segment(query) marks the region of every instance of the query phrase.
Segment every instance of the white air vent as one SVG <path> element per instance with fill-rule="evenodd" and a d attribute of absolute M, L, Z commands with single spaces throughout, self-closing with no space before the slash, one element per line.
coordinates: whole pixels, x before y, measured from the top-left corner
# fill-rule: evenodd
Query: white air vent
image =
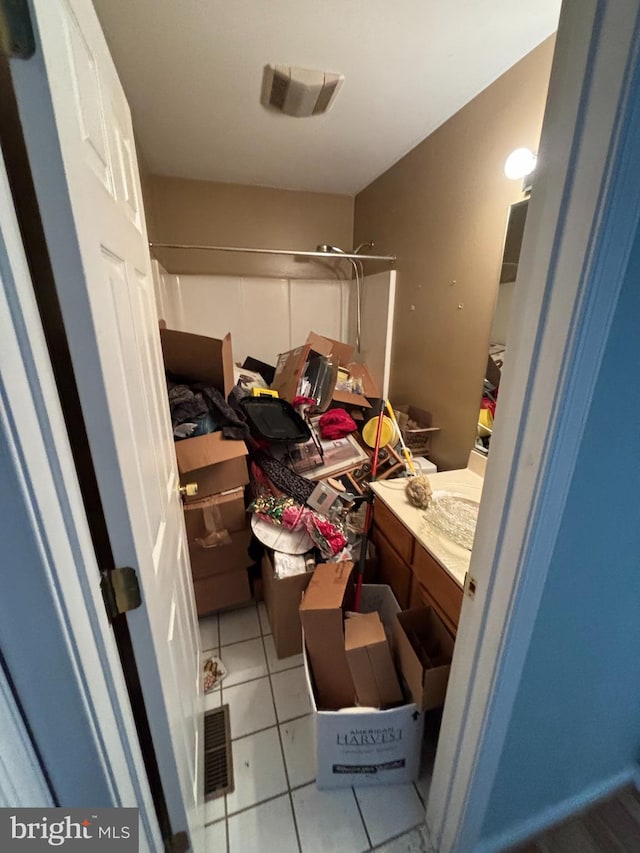
<path fill-rule="evenodd" d="M 266 65 L 264 69 L 261 103 L 265 106 L 295 117 L 305 117 L 325 113 L 333 102 L 344 79 L 343 75 L 333 73 L 279 65 Z"/>

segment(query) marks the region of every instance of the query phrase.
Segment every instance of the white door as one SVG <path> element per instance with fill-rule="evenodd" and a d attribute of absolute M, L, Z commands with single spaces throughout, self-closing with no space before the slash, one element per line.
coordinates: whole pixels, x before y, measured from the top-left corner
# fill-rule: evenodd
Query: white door
<path fill-rule="evenodd" d="M 200 759 L 203 705 L 199 674 L 199 639 L 162 365 L 147 238 L 129 109 L 91 3 L 86 0 L 33 0 L 31 11 L 37 39 L 36 56 L 27 61 L 13 60 L 12 71 L 45 229 L 116 566 L 134 566 L 141 582 L 143 606 L 127 616 L 173 832 L 189 831 L 194 850 L 201 847 L 203 815 Z"/>

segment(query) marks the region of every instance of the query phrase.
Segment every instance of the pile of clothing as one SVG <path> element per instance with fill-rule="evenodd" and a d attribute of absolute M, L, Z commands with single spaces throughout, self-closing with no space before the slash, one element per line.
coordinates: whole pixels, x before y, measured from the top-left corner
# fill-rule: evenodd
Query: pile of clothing
<path fill-rule="evenodd" d="M 215 387 L 208 387 L 201 384 L 185 384 L 167 377 L 167 384 L 174 439 L 179 440 L 207 434 L 221 430 L 225 439 L 246 440 L 249 436 L 249 427 L 241 417 L 227 402 L 222 394 Z"/>

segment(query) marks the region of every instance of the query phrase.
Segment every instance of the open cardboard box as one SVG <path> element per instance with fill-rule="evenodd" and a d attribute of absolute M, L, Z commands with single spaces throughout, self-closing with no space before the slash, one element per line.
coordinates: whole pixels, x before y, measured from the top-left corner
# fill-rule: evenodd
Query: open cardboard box
<path fill-rule="evenodd" d="M 454 640 L 435 610 L 430 607 L 421 607 L 397 613 L 395 623 L 395 634 L 396 646 L 402 672 L 415 702 L 425 711 L 442 706 L 445 700 L 454 646 Z"/>
<path fill-rule="evenodd" d="M 247 448 L 243 441 L 226 440 L 219 432 L 175 442 L 175 449 L 181 484 L 198 483 L 197 499 L 244 485 L 249 481 L 246 462 Z M 165 370 L 176 376 L 192 382 L 213 386 L 227 398 L 234 386 L 234 376 L 231 337 L 228 333 L 222 340 L 161 328 L 160 334 Z M 187 498 L 187 502 L 195 499 Z"/>
<path fill-rule="evenodd" d="M 337 405 L 370 408 L 367 397 L 379 397 L 379 390 L 366 365 L 357 363 L 352 361 L 354 350 L 353 346 L 311 332 L 304 345 L 279 355 L 272 387 L 285 399 L 292 402 L 296 395 L 299 384 L 310 356 L 314 353 L 326 356 L 333 356 L 339 366 L 349 371 L 352 375 L 362 380 L 363 394 L 334 390 L 332 398 Z"/>
<path fill-rule="evenodd" d="M 302 594 L 306 589 L 313 574 L 313 570 L 289 577 L 279 578 L 275 576 L 273 563 L 269 551 L 265 551 L 262 561 L 262 573 L 263 593 L 278 659 L 302 653 L 302 633 L 299 609 Z"/>
<path fill-rule="evenodd" d="M 350 607 L 353 598 L 354 566 L 352 562 L 318 564 L 308 585 L 299 607 L 300 618 L 306 641 L 306 649 L 313 670 L 320 707 L 331 709 L 352 705 L 356 694 L 350 670 L 347 661 L 344 643 L 344 611 Z"/>
<path fill-rule="evenodd" d="M 307 685 L 315 719 L 316 783 L 318 789 L 410 783 L 418 777 L 424 721 L 424 715 L 420 707 L 411 701 L 387 710 L 355 707 L 352 702 L 340 710 L 321 710 L 315 686 L 315 673 L 306 644 L 303 652 Z M 399 606 L 389 586 L 364 584 L 362 588 L 361 613 L 376 612 L 380 615 L 389 642 L 393 650 L 393 622 Z"/>
<path fill-rule="evenodd" d="M 402 703 L 403 697 L 389 646 L 380 616 L 377 612 L 352 614 L 344 624 L 346 657 L 356 690 L 356 700 L 359 705 L 377 708 L 386 708 Z"/>

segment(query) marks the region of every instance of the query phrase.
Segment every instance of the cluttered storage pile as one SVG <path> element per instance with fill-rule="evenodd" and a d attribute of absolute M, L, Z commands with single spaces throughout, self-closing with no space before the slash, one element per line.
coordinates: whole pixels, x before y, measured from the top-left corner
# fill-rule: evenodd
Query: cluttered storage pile
<path fill-rule="evenodd" d="M 249 358 L 242 368 L 234 365 L 229 334 L 222 340 L 163 329 L 161 336 L 198 615 L 242 604 L 252 598 L 264 599 L 279 658 L 303 652 L 303 628 L 310 694 L 317 713 L 318 784 L 332 786 L 366 782 L 405 781 L 416 777 L 424 710 L 442 704 L 454 641 L 430 607 L 402 613 L 389 587 L 376 584 L 376 562 L 368 541 L 372 480 L 407 476 L 408 500 L 429 503 L 430 492 L 427 477 L 416 477 L 419 453 L 426 455 L 433 428 L 429 414 L 412 407 L 399 407 L 398 416 L 380 394 L 366 366 L 352 361 L 352 347 L 312 333 L 304 344 L 279 356 L 274 368 Z M 338 710 L 353 706 L 356 716 L 348 720 Z"/>

